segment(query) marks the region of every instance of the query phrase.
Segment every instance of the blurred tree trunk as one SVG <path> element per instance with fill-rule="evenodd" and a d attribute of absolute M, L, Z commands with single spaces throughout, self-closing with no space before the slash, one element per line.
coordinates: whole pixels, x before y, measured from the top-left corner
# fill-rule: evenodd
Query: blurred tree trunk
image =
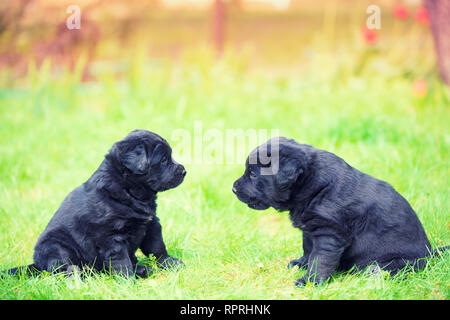
<path fill-rule="evenodd" d="M 219 58 L 222 55 L 224 43 L 225 16 L 225 6 L 223 0 L 215 0 L 213 5 L 212 20 L 212 33 L 213 41 Z"/>
<path fill-rule="evenodd" d="M 425 0 L 425 6 L 429 14 L 430 18 L 431 29 L 433 34 L 439 69 L 442 79 L 446 84 L 450 86 L 450 0 Z"/>

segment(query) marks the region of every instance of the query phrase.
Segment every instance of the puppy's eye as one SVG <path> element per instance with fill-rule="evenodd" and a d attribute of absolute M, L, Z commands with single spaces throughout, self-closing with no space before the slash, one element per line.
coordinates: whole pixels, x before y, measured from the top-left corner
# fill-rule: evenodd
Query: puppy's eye
<path fill-rule="evenodd" d="M 137 154 L 141 154 L 144 150 L 144 147 L 141 145 L 139 145 L 134 149 Z"/>
<path fill-rule="evenodd" d="M 257 174 L 251 169 L 250 168 L 249 173 L 251 178 L 256 178 L 257 176 Z"/>
<path fill-rule="evenodd" d="M 161 163 L 163 164 L 167 164 L 168 158 L 169 157 L 165 156 L 161 159 Z"/>

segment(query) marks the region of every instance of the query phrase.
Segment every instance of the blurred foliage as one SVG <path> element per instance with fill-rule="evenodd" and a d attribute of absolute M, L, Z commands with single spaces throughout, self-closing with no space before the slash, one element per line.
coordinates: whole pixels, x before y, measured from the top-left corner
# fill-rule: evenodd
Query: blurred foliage
<path fill-rule="evenodd" d="M 164 63 L 193 63 L 208 68 L 216 59 L 211 43 L 211 6 L 195 7 L 190 6 L 168 7 L 163 5 L 164 1 L 120 0 L 85 0 L 76 2 L 81 8 L 81 29 L 67 30 L 65 23 L 69 15 L 66 10 L 71 1 L 35 0 L 6 0 L 0 7 L 0 86 L 27 85 L 28 74 L 31 61 L 38 68 L 49 59 L 51 64 L 51 76 L 57 77 L 64 73 L 64 68 L 73 69 L 82 55 L 86 61 L 82 81 L 94 81 L 113 73 L 115 78 L 121 76 L 125 64 L 135 65 L 134 59 Z M 263 70 L 270 74 L 290 74 L 301 76 L 304 68 L 316 68 L 317 72 L 326 74 L 333 73 L 342 77 L 355 74 L 378 72 L 388 78 L 399 75 L 414 78 L 424 78 L 435 71 L 435 60 L 432 40 L 428 26 L 419 23 L 412 16 L 405 20 L 397 19 L 392 5 L 399 1 L 340 0 L 312 1 L 292 1 L 290 9 L 282 11 L 269 10 L 267 6 L 253 8 L 243 6 L 244 1 L 226 1 L 225 51 L 236 58 L 233 66 L 243 71 Z M 372 3 L 381 7 L 381 28 L 372 35 L 362 32 L 367 18 L 366 8 Z M 404 7 L 413 12 L 420 7 L 416 1 L 414 6 Z"/>

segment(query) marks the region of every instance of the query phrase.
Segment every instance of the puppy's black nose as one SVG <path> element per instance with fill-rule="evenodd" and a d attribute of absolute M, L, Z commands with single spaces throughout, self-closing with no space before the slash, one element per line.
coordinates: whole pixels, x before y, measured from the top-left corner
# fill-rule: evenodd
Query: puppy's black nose
<path fill-rule="evenodd" d="M 237 187 L 236 189 L 237 182 L 234 182 L 233 185 L 232 189 L 233 193 L 235 193 L 236 195 L 237 191 Z"/>
<path fill-rule="evenodd" d="M 183 173 L 181 173 L 183 177 L 186 176 L 187 172 L 184 168 L 182 172 Z"/>

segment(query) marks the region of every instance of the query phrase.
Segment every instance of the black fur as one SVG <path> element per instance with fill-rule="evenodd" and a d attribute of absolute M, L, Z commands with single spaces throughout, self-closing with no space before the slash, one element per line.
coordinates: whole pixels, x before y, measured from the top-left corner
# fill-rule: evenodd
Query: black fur
<path fill-rule="evenodd" d="M 307 267 L 307 274 L 302 278 L 297 280 L 296 285 L 302 285 L 311 280 L 316 284 L 325 282 L 335 270 L 347 271 L 355 266 L 360 269 L 374 263 L 394 274 L 407 265 L 419 268 L 423 267 L 427 261 L 423 258 L 439 253 L 432 250 L 424 230 L 416 214 L 407 201 L 387 183 L 359 171 L 334 154 L 281 137 L 272 139 L 255 149 L 247 159 L 245 173 L 233 184 L 233 190 L 239 199 L 252 208 L 260 210 L 272 207 L 280 211 L 289 211 L 293 225 L 303 231 L 303 257 L 290 262 L 289 266 Z M 279 169 L 275 174 L 262 175 L 261 171 L 264 167 L 259 160 L 267 149 L 271 158 L 273 150 L 279 150 L 277 158 Z M 250 163 L 250 158 L 257 159 L 257 163 Z"/>
<path fill-rule="evenodd" d="M 147 275 L 147 269 L 143 266 L 136 267 L 137 260 L 135 253 L 139 247 L 145 255 L 153 254 L 162 268 L 182 264 L 181 260 L 168 255 L 163 240 L 159 220 L 156 215 L 156 196 L 158 192 L 177 187 L 183 180 L 186 172 L 183 166 L 172 159 L 170 146 L 162 137 L 145 130 L 134 130 L 122 140 L 114 144 L 100 166 L 88 180 L 69 194 L 64 200 L 37 241 L 34 252 L 34 263 L 30 266 L 10 269 L 8 273 L 12 274 L 24 271 L 32 275 L 34 271 L 64 272 L 77 267 L 89 266 L 100 271 L 107 270 L 125 276 L 136 274 L 142 277 Z"/>

